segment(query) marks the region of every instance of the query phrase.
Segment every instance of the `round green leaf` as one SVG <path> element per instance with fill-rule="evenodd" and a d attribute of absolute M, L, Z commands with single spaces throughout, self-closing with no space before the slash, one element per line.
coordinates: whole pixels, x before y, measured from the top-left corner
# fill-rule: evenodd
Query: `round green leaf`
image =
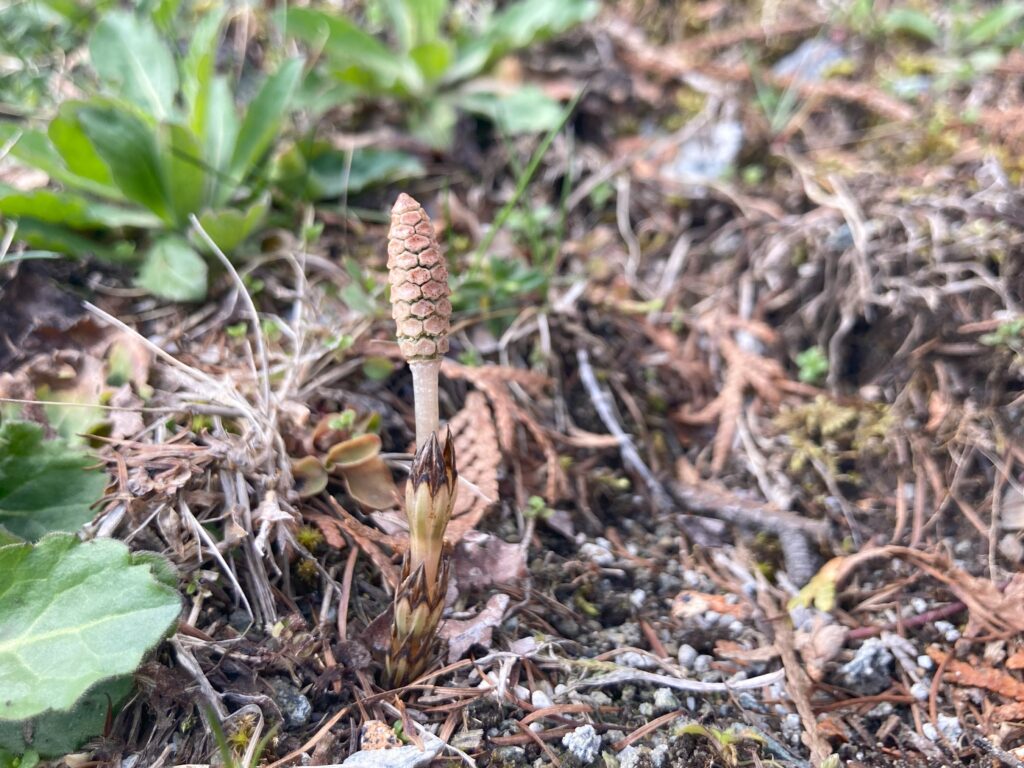
<path fill-rule="evenodd" d="M 177 236 L 170 236 L 157 241 L 147 253 L 136 282 L 141 287 L 158 297 L 175 301 L 198 301 L 205 298 L 207 286 L 207 265 L 200 255 L 193 249 L 185 239 Z"/>
<path fill-rule="evenodd" d="M 106 538 L 83 543 L 70 534 L 51 534 L 35 544 L 15 544 L 0 548 L 0 720 L 23 720 L 49 710 L 68 710 L 93 684 L 133 672 L 146 654 L 173 627 L 182 606 L 177 591 L 153 576 L 152 562 L 137 560 L 123 543 Z"/>
<path fill-rule="evenodd" d="M 105 471 L 87 469 L 97 463 L 95 459 L 59 440 L 44 441 L 42 427 L 35 423 L 11 421 L 0 426 L 0 525 L 21 538 L 33 539 L 55 530 L 74 531 L 93 517 L 91 506 L 101 498 L 107 480 Z M 5 617 L 0 611 L 0 626 Z"/>
<path fill-rule="evenodd" d="M 30 749 L 48 757 L 58 757 L 70 753 L 89 740 L 102 734 L 109 708 L 113 704 L 115 711 L 130 693 L 133 686 L 133 676 L 127 675 L 102 682 L 92 688 L 78 700 L 70 711 L 63 712 L 49 711 L 27 720 L 15 721 L 0 721 L 0 748 L 23 754 Z"/>

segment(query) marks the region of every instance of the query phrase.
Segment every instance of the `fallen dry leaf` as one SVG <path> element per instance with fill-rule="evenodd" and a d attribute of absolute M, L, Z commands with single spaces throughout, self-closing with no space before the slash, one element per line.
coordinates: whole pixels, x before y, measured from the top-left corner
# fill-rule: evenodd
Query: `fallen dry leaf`
<path fill-rule="evenodd" d="M 794 645 L 807 667 L 807 671 L 812 680 L 819 682 L 824 676 L 826 664 L 837 656 L 843 648 L 849 632 L 847 628 L 837 624 L 825 622 L 821 616 L 817 616 L 810 631 L 798 630 L 794 635 Z"/>
<path fill-rule="evenodd" d="M 672 618 L 683 619 L 691 618 L 710 610 L 742 619 L 749 616 L 749 607 L 740 603 L 730 603 L 725 595 L 705 593 L 695 590 L 683 590 L 675 596 L 671 609 Z"/>
<path fill-rule="evenodd" d="M 989 667 L 978 666 L 952 658 L 949 653 L 931 645 L 927 651 L 930 658 L 938 664 L 945 664 L 944 674 L 947 681 L 957 685 L 982 688 L 1019 702 L 1024 702 L 1024 683 L 1008 673 Z"/>
<path fill-rule="evenodd" d="M 519 544 L 505 542 L 487 533 L 472 531 L 467 534 L 454 549 L 454 573 L 459 589 L 482 588 L 498 583 L 514 582 L 522 576 L 526 568 L 525 552 Z"/>
<path fill-rule="evenodd" d="M 485 607 L 473 618 L 466 620 L 449 619 L 442 624 L 439 634 L 448 644 L 448 664 L 457 661 L 474 645 L 479 645 L 490 649 L 494 627 L 499 626 L 510 601 L 509 595 L 495 594 L 488 601 Z"/>
<path fill-rule="evenodd" d="M 550 382 L 549 378 L 536 372 L 508 367 L 488 365 L 477 367 L 465 366 L 447 359 L 442 364 L 442 372 L 446 377 L 467 380 L 486 396 L 493 409 L 495 426 L 499 444 L 504 451 L 511 453 L 515 451 L 516 423 L 521 424 L 537 444 L 545 458 L 546 479 L 544 496 L 548 503 L 554 503 L 561 490 L 567 486 L 565 474 L 560 464 L 557 450 L 546 432 L 525 408 L 520 407 L 510 392 L 509 385 L 516 384 L 535 397 L 539 397 Z"/>

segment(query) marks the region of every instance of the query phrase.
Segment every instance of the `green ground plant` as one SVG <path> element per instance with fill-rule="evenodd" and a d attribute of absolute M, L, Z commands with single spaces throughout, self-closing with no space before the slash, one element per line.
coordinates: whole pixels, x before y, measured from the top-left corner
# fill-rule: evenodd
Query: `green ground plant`
<path fill-rule="evenodd" d="M 996 68 L 1007 54 L 1024 43 L 1024 27 L 1020 22 L 1024 15 L 1024 2 L 1013 0 L 989 5 L 963 0 L 947 4 L 940 15 L 909 4 L 892 6 L 880 14 L 871 0 L 858 0 L 845 10 L 847 24 L 862 34 L 882 40 L 899 36 L 923 45 L 920 55 L 903 57 L 902 65 L 935 75 L 934 89 L 940 93 Z"/>
<path fill-rule="evenodd" d="M 516 181 L 515 192 L 498 212 L 486 234 L 470 257 L 468 267 L 454 284 L 452 302 L 457 310 L 463 311 L 473 307 L 494 315 L 493 330 L 499 331 L 507 327 L 509 319 L 505 313 L 511 309 L 521 306 L 524 297 L 537 294 L 546 296 L 557 265 L 566 225 L 566 204 L 571 188 L 571 173 L 564 177 L 558 208 L 535 204 L 526 196 L 539 167 L 559 132 L 566 126 L 582 95 L 582 91 L 559 113 L 559 120 L 550 127 L 524 167 L 512 159 Z M 508 230 L 529 255 L 529 260 L 496 257 L 490 254 L 490 249 L 501 230 Z"/>
<path fill-rule="evenodd" d="M 77 3 L 22 1 L 4 3 L 0 8 L 0 48 L 3 64 L 0 68 L 0 107 L 5 114 L 25 115 L 51 104 L 54 96 L 51 81 L 57 71 L 63 67 L 67 52 L 79 45 L 87 33 L 91 20 L 88 10 Z M 111 3 L 97 3 L 93 10 L 98 11 Z"/>
<path fill-rule="evenodd" d="M 185 55 L 175 56 L 152 19 L 121 10 L 106 14 L 92 32 L 89 46 L 91 66 L 97 76 L 98 94 L 89 98 L 64 102 L 43 130 L 12 123 L 0 123 L 0 143 L 9 145 L 12 157 L 47 174 L 60 189 L 19 190 L 0 186 L 0 214 L 18 220 L 17 237 L 36 248 L 77 256 L 92 255 L 112 260 L 139 260 L 130 239 L 118 240 L 111 231 L 147 241 L 137 279 L 139 286 L 162 298 L 186 301 L 204 298 L 208 271 L 201 246 L 187 238 L 188 216 L 193 213 L 223 252 L 231 253 L 263 223 L 271 204 L 265 172 L 267 156 L 278 135 L 302 74 L 302 59 L 286 60 L 264 81 L 244 110 L 239 108 L 227 77 L 217 73 L 215 63 L 224 17 L 223 9 L 216 9 L 197 19 Z"/>
<path fill-rule="evenodd" d="M 365 97 L 396 99 L 404 105 L 408 130 L 436 147 L 450 146 L 457 114 L 462 110 L 492 120 L 505 135 L 545 132 L 561 120 L 561 107 L 538 88 L 522 86 L 505 89 L 480 81 L 502 57 L 557 34 L 595 15 L 599 4 L 591 0 L 571 0 L 554 4 L 545 0 L 518 0 L 493 13 L 482 13 L 474 19 L 463 18 L 454 4 L 444 0 L 385 0 L 370 4 L 370 19 L 395 32 L 389 44 L 344 15 L 311 8 L 291 8 L 284 16 L 285 33 L 305 43 L 323 62 L 310 86 L 325 107 Z"/>

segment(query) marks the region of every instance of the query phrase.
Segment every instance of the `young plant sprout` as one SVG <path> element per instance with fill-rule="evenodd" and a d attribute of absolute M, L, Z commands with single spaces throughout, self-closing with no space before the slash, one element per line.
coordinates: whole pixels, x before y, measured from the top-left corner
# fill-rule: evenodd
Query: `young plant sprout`
<path fill-rule="evenodd" d="M 446 434 L 443 447 L 438 439 L 438 375 L 442 356 L 448 349 L 448 335 L 451 312 L 447 268 L 426 212 L 413 198 L 402 193 L 393 207 L 388 247 L 392 306 L 399 346 L 412 371 L 417 444 L 406 492 L 406 512 L 409 524 L 409 548 L 403 561 L 402 578 L 394 596 L 392 634 L 385 670 L 392 685 L 401 686 L 422 675 L 433 658 L 437 631 L 447 592 L 449 561 L 443 537 L 454 506 L 458 479 L 451 433 Z"/>

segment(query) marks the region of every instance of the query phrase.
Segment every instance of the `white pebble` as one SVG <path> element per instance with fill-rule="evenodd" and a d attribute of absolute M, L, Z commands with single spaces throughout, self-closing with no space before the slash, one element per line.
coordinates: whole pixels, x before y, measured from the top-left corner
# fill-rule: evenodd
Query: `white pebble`
<path fill-rule="evenodd" d="M 563 746 L 583 765 L 588 765 L 594 762 L 599 754 L 602 740 L 590 723 L 577 728 L 563 736 L 562 741 Z"/>
<path fill-rule="evenodd" d="M 688 644 L 684 644 L 680 646 L 677 656 L 678 664 L 685 669 L 690 669 L 699 655 L 695 648 Z"/>
<path fill-rule="evenodd" d="M 552 702 L 549 696 L 542 690 L 533 691 L 530 699 L 533 706 L 537 708 L 542 708 L 551 706 Z"/>

